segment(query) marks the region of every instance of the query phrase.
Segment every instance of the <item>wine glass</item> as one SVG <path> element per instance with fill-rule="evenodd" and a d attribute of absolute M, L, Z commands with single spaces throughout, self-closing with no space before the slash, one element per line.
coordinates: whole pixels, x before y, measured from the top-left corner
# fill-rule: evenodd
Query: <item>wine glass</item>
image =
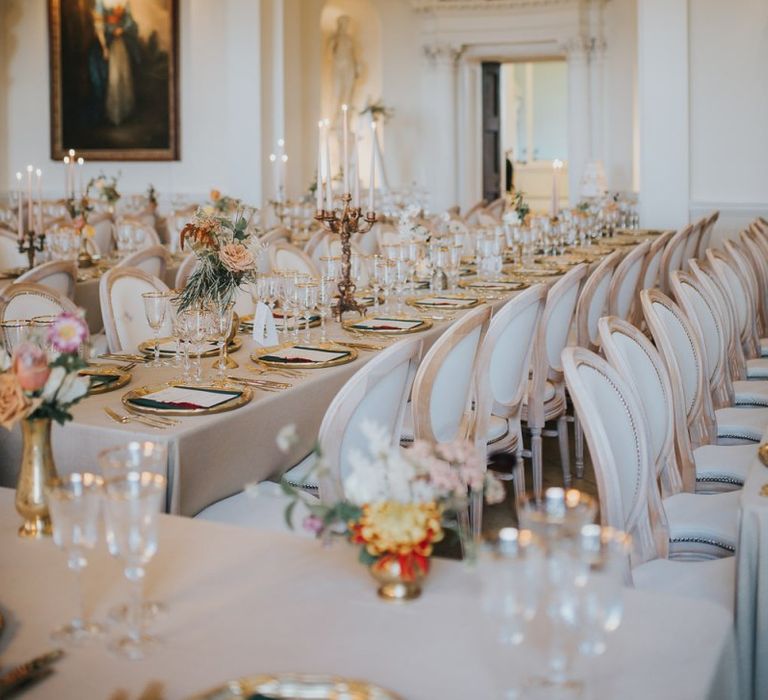
<path fill-rule="evenodd" d="M 317 307 L 321 320 L 321 343 L 327 342 L 327 319 L 330 314 L 333 305 L 334 297 L 337 288 L 335 279 L 323 276 L 318 280 L 317 301 Z"/>
<path fill-rule="evenodd" d="M 301 282 L 296 285 L 296 289 L 298 302 L 298 308 L 305 321 L 304 326 L 304 342 L 309 343 L 311 339 L 310 328 L 311 318 L 317 304 L 318 286 L 317 282 Z M 297 313 L 297 326 L 300 317 Z"/>
<path fill-rule="evenodd" d="M 320 259 L 320 268 L 321 276 L 336 279 L 338 275 L 340 264 L 340 258 L 332 256 L 322 256 Z"/>
<path fill-rule="evenodd" d="M 394 288 L 397 305 L 397 312 L 402 314 L 405 294 L 411 270 L 410 261 L 403 257 L 399 257 L 392 261 L 393 266 Z"/>
<path fill-rule="evenodd" d="M 225 346 L 232 332 L 232 327 L 234 320 L 234 302 L 223 306 L 219 306 L 211 312 L 213 334 L 218 343 L 218 357 L 213 366 L 217 371 L 217 378 L 223 382 L 226 378 L 227 362 L 225 358 Z"/>
<path fill-rule="evenodd" d="M 203 344 L 207 338 L 211 335 L 212 327 L 212 319 L 210 309 L 202 306 L 198 306 L 189 310 L 189 318 L 187 319 L 189 339 L 193 347 L 193 356 L 195 360 L 194 383 L 202 383 L 202 368 L 201 359 L 203 351 Z"/>
<path fill-rule="evenodd" d="M 374 309 L 377 311 L 380 305 L 380 300 L 386 288 L 386 281 L 388 260 L 380 255 L 374 255 L 372 265 L 372 275 L 371 284 L 374 297 Z"/>
<path fill-rule="evenodd" d="M 78 614 L 68 623 L 54 630 L 51 636 L 54 641 L 77 645 L 94 639 L 104 634 L 106 628 L 87 619 L 84 606 L 80 574 L 87 565 L 86 551 L 93 549 L 98 541 L 98 528 L 103 480 L 98 476 L 88 473 L 73 473 L 50 482 L 46 489 L 46 498 L 51 515 L 54 543 L 67 554 L 67 567 L 75 574 L 78 605 Z"/>
<path fill-rule="evenodd" d="M 143 584 L 145 576 L 145 566 L 151 560 L 158 548 L 158 516 L 166 490 L 166 479 L 162 475 L 146 471 L 128 471 L 105 480 L 105 513 L 107 525 L 107 543 L 110 554 L 123 562 L 125 576 L 131 585 L 131 601 L 127 618 L 128 628 L 126 635 L 116 639 L 110 644 L 110 650 L 119 655 L 134 660 L 143 659 L 147 650 L 157 639 L 145 631 Z"/>
<path fill-rule="evenodd" d="M 16 347 L 27 340 L 29 336 L 31 328 L 29 320 L 14 320 L 10 319 L 0 322 L 0 329 L 2 329 L 2 339 L 4 347 L 8 355 L 12 355 Z"/>
<path fill-rule="evenodd" d="M 154 353 L 153 360 L 145 366 L 155 368 L 164 366 L 160 359 L 159 344 L 159 333 L 165 322 L 168 311 L 170 295 L 168 292 L 158 291 L 150 291 L 142 294 L 146 319 L 150 327 L 154 332 Z"/>

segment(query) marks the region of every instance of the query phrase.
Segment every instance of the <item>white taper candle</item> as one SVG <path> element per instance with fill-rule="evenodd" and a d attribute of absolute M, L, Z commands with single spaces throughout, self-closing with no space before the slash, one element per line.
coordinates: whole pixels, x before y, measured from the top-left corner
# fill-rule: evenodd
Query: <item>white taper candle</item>
<path fill-rule="evenodd" d="M 374 207 L 375 179 L 376 158 L 377 143 L 376 123 L 372 121 L 371 124 L 371 135 L 372 141 L 370 165 L 369 194 L 368 212 L 374 212 Z"/>
<path fill-rule="evenodd" d="M 348 194 L 350 192 L 349 185 L 349 163 L 348 140 L 348 106 L 344 103 L 341 107 L 342 111 L 343 133 L 343 170 L 344 194 Z"/>

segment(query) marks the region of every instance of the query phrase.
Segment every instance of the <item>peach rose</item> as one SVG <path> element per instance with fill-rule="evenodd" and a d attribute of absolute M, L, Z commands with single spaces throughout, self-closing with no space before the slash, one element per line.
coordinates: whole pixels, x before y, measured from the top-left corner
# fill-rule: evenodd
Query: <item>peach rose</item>
<path fill-rule="evenodd" d="M 219 190 L 215 189 L 212 189 L 210 193 L 210 197 L 211 201 L 216 202 L 220 199 L 221 195 Z"/>
<path fill-rule="evenodd" d="M 14 374 L 8 373 L 0 374 L 0 425 L 9 430 L 21 419 L 26 417 L 30 404 L 24 393 L 22 388 Z"/>
<path fill-rule="evenodd" d="M 14 351 L 12 370 L 16 375 L 18 383 L 23 390 L 33 392 L 42 388 L 45 384 L 50 373 L 47 355 L 45 351 L 33 343 L 22 343 Z"/>
<path fill-rule="evenodd" d="M 255 260 L 252 253 L 245 246 L 240 243 L 233 243 L 223 246 L 219 252 L 219 257 L 224 266 L 233 273 L 241 273 L 254 268 L 255 264 Z"/>

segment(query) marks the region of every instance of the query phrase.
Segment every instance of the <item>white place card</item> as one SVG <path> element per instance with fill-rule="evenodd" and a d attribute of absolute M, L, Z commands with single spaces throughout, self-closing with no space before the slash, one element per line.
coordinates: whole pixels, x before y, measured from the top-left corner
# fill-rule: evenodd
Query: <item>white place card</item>
<path fill-rule="evenodd" d="M 382 317 L 375 317 L 369 319 L 363 320 L 353 324 L 353 328 L 359 328 L 375 330 L 376 329 L 403 329 L 401 330 L 412 329 L 424 324 L 423 320 L 418 319 L 394 319 Z"/>
<path fill-rule="evenodd" d="M 208 408 L 213 407 L 231 400 L 240 394 L 236 392 L 206 391 L 205 389 L 200 389 L 189 387 L 171 387 L 147 394 L 141 397 L 142 399 L 149 400 L 161 403 L 178 404 L 193 404 L 202 408 Z"/>
<path fill-rule="evenodd" d="M 268 306 L 260 301 L 256 306 L 253 322 L 253 328 L 252 337 L 257 346 L 262 347 L 269 347 L 278 344 L 278 337 L 274 318 Z"/>

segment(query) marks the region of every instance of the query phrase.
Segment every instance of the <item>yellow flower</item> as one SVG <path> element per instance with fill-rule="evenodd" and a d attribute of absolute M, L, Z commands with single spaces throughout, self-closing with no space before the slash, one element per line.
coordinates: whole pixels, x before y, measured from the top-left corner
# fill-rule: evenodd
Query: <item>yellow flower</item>
<path fill-rule="evenodd" d="M 90 225 L 86 225 L 83 229 L 83 233 L 89 238 L 93 237 L 95 233 L 95 231 L 94 227 Z"/>
<path fill-rule="evenodd" d="M 361 518 L 355 523 L 350 524 L 353 542 L 363 544 L 372 556 L 379 556 L 385 553 L 400 554 L 404 555 L 414 553 L 428 557 L 432 551 L 432 543 L 441 540 L 443 536 L 440 507 L 435 503 L 400 503 L 393 500 L 363 505 Z"/>

